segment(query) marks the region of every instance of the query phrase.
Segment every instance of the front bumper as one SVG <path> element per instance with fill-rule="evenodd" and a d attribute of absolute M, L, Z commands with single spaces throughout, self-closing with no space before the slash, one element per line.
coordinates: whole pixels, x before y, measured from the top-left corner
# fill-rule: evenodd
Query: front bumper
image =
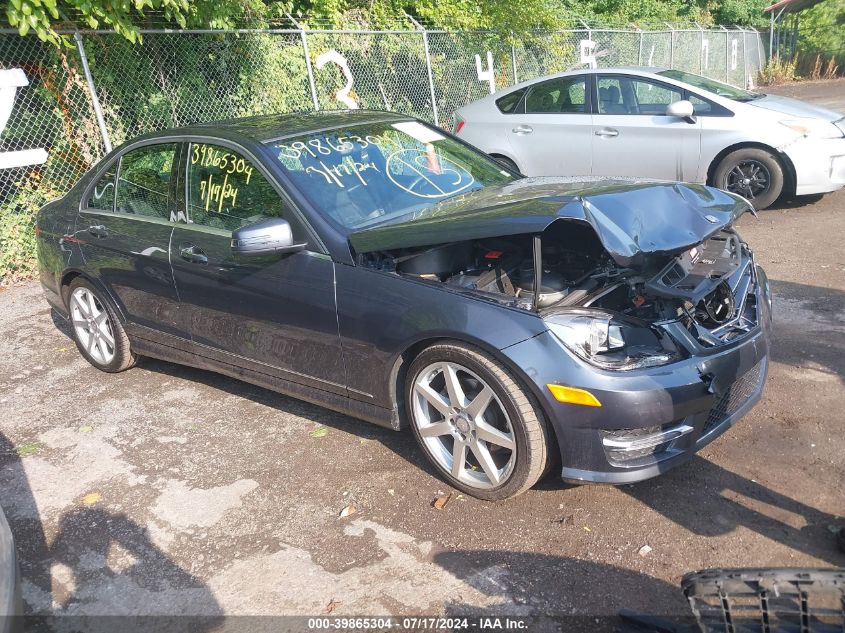
<path fill-rule="evenodd" d="M 784 153 L 788 156 L 794 166 L 796 178 L 796 195 L 805 195 L 832 192 L 845 186 L 845 138 L 822 139 L 804 138 L 783 148 Z"/>
<path fill-rule="evenodd" d="M 622 484 L 648 479 L 686 461 L 737 422 L 761 397 L 768 370 L 771 324 L 770 301 L 767 284 L 761 270 L 761 283 L 755 290 L 759 312 L 757 327 L 735 343 L 704 349 L 685 360 L 661 367 L 625 372 L 602 371 L 573 358 L 549 331 L 505 350 L 514 363 L 526 372 L 556 433 L 561 457 L 563 479 L 571 482 Z M 564 384 L 588 390 L 600 401 L 602 407 L 589 407 L 555 401 L 545 386 L 551 383 Z"/>

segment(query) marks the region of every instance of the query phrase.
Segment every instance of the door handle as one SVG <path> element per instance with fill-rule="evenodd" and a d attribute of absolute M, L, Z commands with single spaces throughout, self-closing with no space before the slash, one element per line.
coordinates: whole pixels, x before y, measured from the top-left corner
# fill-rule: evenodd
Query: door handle
<path fill-rule="evenodd" d="M 512 132 L 521 135 L 525 134 L 529 134 L 533 132 L 533 127 L 526 125 L 518 125 L 512 129 Z"/>
<path fill-rule="evenodd" d="M 94 225 L 87 228 L 88 232 L 93 236 L 99 239 L 103 239 L 108 237 L 108 232 L 107 228 L 103 225 Z"/>
<path fill-rule="evenodd" d="M 610 128 L 601 128 L 603 129 L 593 131 L 595 135 L 607 138 L 617 137 L 619 134 L 618 130 Z"/>
<path fill-rule="evenodd" d="M 179 249 L 180 257 L 187 262 L 199 264 L 208 264 L 208 258 L 202 250 L 194 244 L 188 243 L 181 243 Z"/>

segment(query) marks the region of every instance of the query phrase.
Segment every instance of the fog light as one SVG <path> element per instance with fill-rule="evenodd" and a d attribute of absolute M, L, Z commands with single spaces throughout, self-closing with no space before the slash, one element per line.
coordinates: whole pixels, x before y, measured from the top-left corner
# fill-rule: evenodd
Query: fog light
<path fill-rule="evenodd" d="M 602 406 L 600 402 L 593 394 L 586 390 L 557 384 L 547 384 L 547 387 L 557 401 L 587 406 L 598 407 Z"/>

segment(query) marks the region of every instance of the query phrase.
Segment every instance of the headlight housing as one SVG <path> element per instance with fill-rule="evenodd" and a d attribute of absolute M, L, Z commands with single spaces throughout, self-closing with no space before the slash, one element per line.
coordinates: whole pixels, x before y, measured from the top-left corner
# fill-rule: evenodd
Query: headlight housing
<path fill-rule="evenodd" d="M 824 138 L 836 138 L 842 136 L 842 130 L 834 123 L 820 119 L 808 118 L 800 118 L 780 120 L 779 123 L 807 137 Z"/>
<path fill-rule="evenodd" d="M 544 321 L 551 332 L 570 350 L 584 360 L 603 369 L 623 371 L 665 365 L 679 359 L 682 355 L 668 336 L 662 335 L 641 321 L 594 309 L 571 309 L 546 315 Z"/>

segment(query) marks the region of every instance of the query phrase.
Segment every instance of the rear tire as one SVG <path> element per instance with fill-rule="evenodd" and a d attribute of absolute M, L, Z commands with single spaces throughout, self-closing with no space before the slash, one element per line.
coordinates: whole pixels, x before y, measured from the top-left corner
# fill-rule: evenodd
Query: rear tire
<path fill-rule="evenodd" d="M 67 299 L 72 335 L 78 349 L 84 358 L 97 369 L 109 373 L 121 372 L 131 367 L 136 363 L 137 357 L 132 351 L 128 337 L 121 323 L 111 305 L 93 285 L 84 278 L 76 277 L 68 288 Z"/>
<path fill-rule="evenodd" d="M 767 208 L 777 200 L 783 191 L 785 179 L 783 166 L 777 157 L 769 151 L 757 148 L 742 148 L 728 154 L 718 163 L 713 176 L 713 185 L 721 189 L 736 193 L 747 199 L 759 210 Z"/>
<path fill-rule="evenodd" d="M 405 400 L 408 418 L 418 443 L 429 460 L 450 485 L 477 498 L 494 501 L 502 500 L 518 495 L 533 486 L 545 472 L 549 457 L 551 435 L 542 412 L 531 394 L 507 368 L 481 351 L 456 342 L 433 345 L 422 352 L 409 366 L 405 387 Z"/>
<path fill-rule="evenodd" d="M 516 173 L 520 173 L 519 169 L 515 162 L 508 158 L 500 155 L 492 155 L 493 159 L 508 169 Z"/>

